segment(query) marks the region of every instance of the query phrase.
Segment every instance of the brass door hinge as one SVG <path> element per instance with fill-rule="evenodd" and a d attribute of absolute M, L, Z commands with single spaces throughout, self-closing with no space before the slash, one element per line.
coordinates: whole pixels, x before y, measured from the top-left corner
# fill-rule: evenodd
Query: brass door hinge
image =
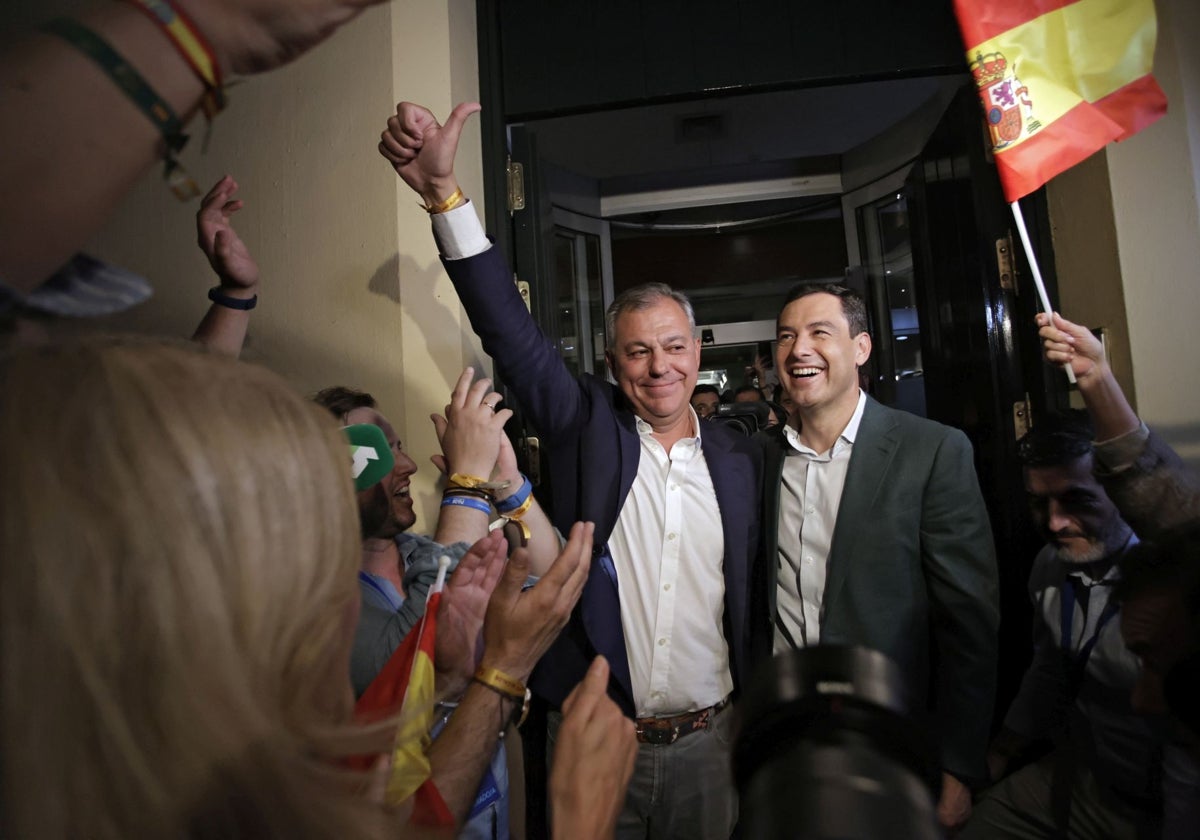
<path fill-rule="evenodd" d="M 1013 404 L 1013 415 L 1015 439 L 1020 440 L 1032 427 L 1032 416 L 1028 393 L 1026 393 L 1024 399 Z"/>
<path fill-rule="evenodd" d="M 511 216 L 515 211 L 526 209 L 523 173 L 523 165 L 510 159 L 507 163 L 506 171 L 507 179 L 507 195 L 508 210 Z"/>
<path fill-rule="evenodd" d="M 531 288 L 529 282 L 518 279 L 514 274 L 514 282 L 521 298 L 529 311 L 532 312 L 531 295 Z"/>
<path fill-rule="evenodd" d="M 1004 237 L 996 240 L 996 257 L 999 280 L 1001 289 L 1016 291 L 1016 265 L 1013 254 L 1013 244 L 1010 230 Z"/>

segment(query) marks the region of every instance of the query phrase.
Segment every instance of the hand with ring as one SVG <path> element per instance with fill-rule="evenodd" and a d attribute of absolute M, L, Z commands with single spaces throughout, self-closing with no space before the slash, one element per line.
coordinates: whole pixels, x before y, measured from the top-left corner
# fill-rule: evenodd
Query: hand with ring
<path fill-rule="evenodd" d="M 497 408 L 502 396 L 492 390 L 490 380 L 484 379 L 472 383 L 474 369 L 468 366 L 460 376 L 451 394 L 451 401 L 445 408 L 445 415 L 431 415 L 443 454 L 434 456 L 430 459 L 444 474 L 459 473 L 486 478 L 490 477 L 495 469 L 504 436 L 503 426 L 512 415 L 512 410 Z"/>

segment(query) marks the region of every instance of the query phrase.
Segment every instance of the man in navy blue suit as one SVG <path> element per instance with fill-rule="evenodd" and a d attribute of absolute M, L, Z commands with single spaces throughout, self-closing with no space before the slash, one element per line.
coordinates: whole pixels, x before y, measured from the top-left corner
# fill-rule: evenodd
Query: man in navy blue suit
<path fill-rule="evenodd" d="M 546 443 L 555 489 L 554 520 L 561 530 L 577 519 L 595 522 L 593 565 L 573 618 L 534 673 L 532 687 L 552 704 L 559 705 L 598 652 L 613 665 L 609 694 L 637 724 L 640 752 L 616 834 L 620 837 L 727 838 L 736 822 L 737 805 L 730 772 L 731 698 L 748 676 L 751 654 L 750 581 L 757 543 L 761 457 L 757 444 L 719 424 L 700 423 L 689 402 L 697 377 L 701 351 L 688 298 L 659 283 L 624 291 L 608 310 L 606 359 L 616 386 L 592 375 L 572 376 L 552 343 L 540 332 L 513 284 L 511 270 L 486 237 L 474 211 L 460 191 L 452 169 L 461 127 L 479 105 L 459 105 L 443 126 L 423 107 L 401 102 L 384 133 L 379 149 L 429 210 L 440 251 L 476 334 Z"/>

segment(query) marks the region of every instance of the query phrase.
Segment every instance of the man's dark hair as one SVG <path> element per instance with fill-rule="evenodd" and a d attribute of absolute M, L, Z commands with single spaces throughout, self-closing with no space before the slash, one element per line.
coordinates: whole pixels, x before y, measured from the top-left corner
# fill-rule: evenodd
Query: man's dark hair
<path fill-rule="evenodd" d="M 753 393 L 758 401 L 764 401 L 763 390 L 753 385 L 747 384 L 737 388 L 734 394 L 734 398 L 744 393 Z"/>
<path fill-rule="evenodd" d="M 344 422 L 346 414 L 357 408 L 377 408 L 377 403 L 373 396 L 367 392 L 342 386 L 333 386 L 321 390 L 312 397 L 312 401 L 327 409 L 340 421 Z"/>
<path fill-rule="evenodd" d="M 721 395 L 719 390 L 716 386 L 709 384 L 699 384 L 694 387 L 691 397 L 693 400 L 697 395 L 704 394 L 711 394 L 715 395 L 720 399 Z"/>
<path fill-rule="evenodd" d="M 1060 413 L 1051 413 L 1037 421 L 1031 430 L 1018 441 L 1018 457 L 1024 467 L 1052 467 L 1068 465 L 1093 452 L 1094 427 L 1088 413 L 1083 410 L 1075 409 Z"/>
<path fill-rule="evenodd" d="M 781 309 L 793 302 L 807 296 L 815 294 L 831 294 L 840 300 L 843 313 L 849 324 L 850 337 L 854 337 L 864 332 L 869 332 L 869 327 L 865 300 L 859 293 L 841 284 L 829 283 L 802 283 L 795 286 L 789 291 Z"/>

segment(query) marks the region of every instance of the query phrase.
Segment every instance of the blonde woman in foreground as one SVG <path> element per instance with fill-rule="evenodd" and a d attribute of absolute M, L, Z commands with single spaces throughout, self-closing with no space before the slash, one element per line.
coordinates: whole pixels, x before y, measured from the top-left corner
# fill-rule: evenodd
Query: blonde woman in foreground
<path fill-rule="evenodd" d="M 353 725 L 348 659 L 358 606 L 359 529 L 345 440 L 332 420 L 270 372 L 182 346 L 132 339 L 106 339 L 21 352 L 0 362 L 0 730 L 3 738 L 0 836 L 14 838 L 233 837 L 341 838 L 414 836 L 402 817 L 371 801 L 369 778 L 341 768 L 346 755 L 387 752 L 391 733 L 385 726 L 369 730 Z M 567 749 L 550 788 L 565 837 L 608 837 L 629 776 L 620 747 L 598 780 L 593 766 L 586 777 Z M 601 683 L 598 700 L 590 697 L 574 729 L 583 743 L 603 732 L 620 746 L 633 740 L 615 706 L 608 713 Z M 579 788 L 589 789 L 588 813 L 576 813 Z"/>

